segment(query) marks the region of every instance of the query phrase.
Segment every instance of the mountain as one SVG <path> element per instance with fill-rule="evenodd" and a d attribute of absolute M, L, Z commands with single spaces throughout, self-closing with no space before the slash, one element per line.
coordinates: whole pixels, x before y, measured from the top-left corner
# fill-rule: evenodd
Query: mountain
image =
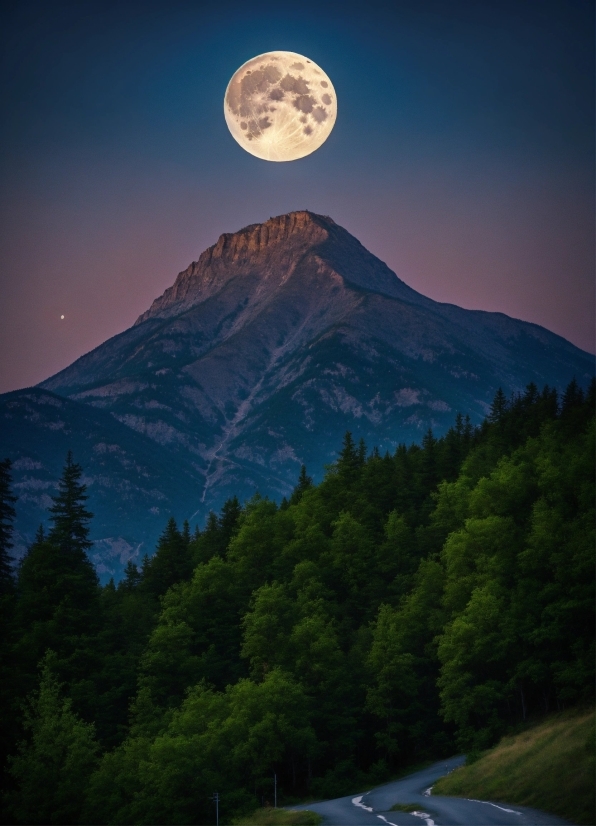
<path fill-rule="evenodd" d="M 66 455 L 70 448 L 84 470 L 83 482 L 87 485 L 93 514 L 92 537 L 95 541 L 90 555 L 102 580 L 120 572 L 130 558 L 139 560 L 145 552 L 151 551 L 168 518 L 173 515 L 181 522 L 193 508 L 200 479 L 191 462 L 184 457 L 175 457 L 166 449 L 147 437 L 132 431 L 108 413 L 38 388 L 0 395 L 0 455 L 13 458 L 12 472 L 14 493 L 18 496 L 16 530 L 13 540 L 19 557 L 30 543 L 38 525 L 47 521 L 47 510 L 56 491 Z"/>
<path fill-rule="evenodd" d="M 449 428 L 459 410 L 480 422 L 500 385 L 507 394 L 521 390 L 530 382 L 563 388 L 574 375 L 583 384 L 594 374 L 594 358 L 546 329 L 499 314 L 467 310 L 433 301 L 412 290 L 333 219 L 300 210 L 223 236 L 184 271 L 130 329 L 106 342 L 33 390 L 66 402 L 71 430 L 88 434 L 88 424 L 77 424 L 84 411 L 99 426 L 120 425 L 113 442 L 132 457 L 154 446 L 154 466 L 179 467 L 185 493 L 181 498 L 167 473 L 155 483 L 163 497 L 159 518 L 168 507 L 201 523 L 210 508 L 218 509 L 228 496 L 249 497 L 256 491 L 278 498 L 292 490 L 303 462 L 317 479 L 326 463 L 333 461 L 346 429 L 383 450 L 393 450 L 399 442 L 418 441 L 430 426 L 437 435 Z M 155 536 L 145 523 L 149 499 L 127 509 L 127 543 L 151 551 Z M 25 455 L 47 467 L 49 460 L 30 457 L 34 429 L 47 426 L 30 420 L 27 429 L 8 443 L 0 437 L 0 449 L 17 459 Z M 125 536 L 116 509 L 102 530 L 113 537 Z M 95 456 L 95 436 L 88 435 L 88 449 L 74 457 L 87 468 L 85 458 Z M 66 447 L 53 435 L 46 451 L 56 450 L 62 463 Z M 117 478 L 137 484 L 136 471 L 126 474 L 122 465 Z M 0 422 L 10 399 L 0 396 Z M 25 537 L 35 526 L 21 530 Z"/>

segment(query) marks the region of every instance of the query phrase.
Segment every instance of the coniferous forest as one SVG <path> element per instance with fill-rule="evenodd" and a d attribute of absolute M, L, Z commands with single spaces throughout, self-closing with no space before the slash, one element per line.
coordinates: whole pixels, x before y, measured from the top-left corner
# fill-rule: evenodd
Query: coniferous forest
<path fill-rule="evenodd" d="M 573 381 L 560 398 L 553 389 L 529 386 L 524 394 L 507 399 L 499 390 L 485 423 L 475 428 L 461 414 L 440 440 L 429 431 L 419 445 L 400 445 L 393 455 L 382 455 L 346 434 L 337 459 L 317 486 L 303 468 L 291 497 L 280 504 L 258 496 L 243 505 L 233 498 L 199 530 L 168 521 L 155 554 L 138 568 L 129 563 L 124 580 L 101 587 L 86 554 L 92 517 L 77 459 L 69 454 L 47 522 L 16 569 L 10 565 L 11 528 L 18 502 L 11 492 L 10 461 L 0 463 L 1 738 L 4 823 L 202 824 L 215 822 L 213 792 L 219 792 L 222 823 L 272 800 L 275 773 L 279 800 L 342 795 L 424 760 L 486 748 L 514 726 L 554 710 L 594 702 L 594 382 L 586 393 Z"/>

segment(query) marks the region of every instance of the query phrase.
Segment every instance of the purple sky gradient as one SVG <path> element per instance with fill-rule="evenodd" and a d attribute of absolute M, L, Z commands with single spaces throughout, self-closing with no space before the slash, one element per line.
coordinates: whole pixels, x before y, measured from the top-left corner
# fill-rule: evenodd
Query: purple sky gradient
<path fill-rule="evenodd" d="M 222 234 L 288 211 L 305 208 L 333 217 L 412 287 L 436 300 L 503 313 L 543 325 L 594 353 L 594 211 L 592 6 L 588 3 L 534 3 L 448 4 L 431 2 L 314 4 L 286 10 L 270 2 L 247 7 L 223 0 L 218 6 L 173 2 L 19 3 L 6 16 L 1 164 L 0 392 L 36 384 L 131 324 L 189 263 Z M 227 79 L 244 60 L 269 49 L 288 49 L 310 56 L 330 75 L 338 94 L 338 122 L 327 143 L 310 157 L 288 164 L 267 163 L 245 153 L 228 134 L 221 108 Z"/>

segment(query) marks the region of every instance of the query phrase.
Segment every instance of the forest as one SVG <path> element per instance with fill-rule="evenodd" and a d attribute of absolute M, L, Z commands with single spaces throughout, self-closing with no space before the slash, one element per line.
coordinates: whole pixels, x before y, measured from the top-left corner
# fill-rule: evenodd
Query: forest
<path fill-rule="evenodd" d="M 10 557 L 16 499 L 11 488 L 10 460 L 0 462 L 0 695 L 3 822 L 27 824 L 206 824 L 215 822 L 214 792 L 220 793 L 220 822 L 226 823 L 273 800 L 275 781 L 279 805 L 302 799 L 337 796 L 389 778 L 403 768 L 458 752 L 475 753 L 494 743 L 506 731 L 556 710 L 594 702 L 594 381 L 586 392 L 573 380 L 562 394 L 532 385 L 509 399 L 499 389 L 485 421 L 476 428 L 461 414 L 441 439 L 428 430 L 421 442 L 382 455 L 346 433 L 336 460 L 316 485 L 303 467 L 292 495 L 280 503 L 258 496 L 243 504 L 232 498 L 199 529 L 167 522 L 155 553 L 138 568 L 130 562 L 122 581 L 101 586 L 87 555 L 91 520 L 81 468 L 69 453 L 47 521 L 17 566 Z"/>

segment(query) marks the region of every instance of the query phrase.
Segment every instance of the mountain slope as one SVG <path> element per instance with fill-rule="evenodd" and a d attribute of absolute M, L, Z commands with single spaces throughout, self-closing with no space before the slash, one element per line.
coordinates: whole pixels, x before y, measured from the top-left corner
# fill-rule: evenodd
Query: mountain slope
<path fill-rule="evenodd" d="M 563 386 L 575 373 L 581 380 L 592 374 L 593 359 L 546 329 L 498 314 L 470 311 L 432 301 L 416 293 L 331 219 L 299 211 L 225 235 L 201 255 L 132 327 L 41 385 L 45 388 L 109 411 L 119 420 L 178 454 L 189 452 L 206 477 L 200 502 L 215 506 L 234 490 L 246 495 L 257 486 L 276 495 L 288 492 L 303 461 L 315 472 L 331 459 L 346 427 L 383 448 L 394 448 L 398 441 L 418 439 L 429 426 L 442 432 L 460 409 L 480 419 L 499 385 L 509 392 L 522 389 L 529 381 Z"/>
<path fill-rule="evenodd" d="M 196 482 L 187 515 L 202 519 L 209 507 L 218 508 L 228 495 L 250 496 L 255 490 L 277 497 L 290 492 L 303 462 L 316 478 L 333 458 L 346 428 L 382 450 L 393 450 L 399 441 L 419 440 L 428 428 L 443 433 L 460 410 L 479 422 L 500 385 L 508 393 L 523 389 L 530 381 L 562 387 L 575 375 L 582 384 L 594 373 L 594 358 L 546 329 L 496 313 L 470 311 L 433 301 L 415 292 L 332 219 L 304 211 L 287 214 L 224 236 L 198 258 L 130 329 L 103 344 L 39 386 L 44 389 L 110 415 L 128 429 L 159 446 L 173 461 L 190 463 Z"/>
<path fill-rule="evenodd" d="M 120 574 L 130 558 L 139 563 L 145 553 L 152 553 L 156 540 L 171 514 L 182 520 L 192 507 L 201 484 L 201 477 L 184 457 L 172 457 L 170 453 L 152 440 L 127 428 L 107 413 L 37 388 L 7 393 L 0 397 L 0 455 L 13 459 L 12 476 L 14 493 L 18 496 L 16 530 L 13 539 L 17 555 L 22 555 L 40 524 L 47 524 L 51 496 L 56 494 L 67 450 L 71 449 L 84 470 L 83 482 L 88 486 L 89 506 L 94 515 L 91 525 L 91 538 L 95 543 L 90 555 L 102 580 Z"/>

